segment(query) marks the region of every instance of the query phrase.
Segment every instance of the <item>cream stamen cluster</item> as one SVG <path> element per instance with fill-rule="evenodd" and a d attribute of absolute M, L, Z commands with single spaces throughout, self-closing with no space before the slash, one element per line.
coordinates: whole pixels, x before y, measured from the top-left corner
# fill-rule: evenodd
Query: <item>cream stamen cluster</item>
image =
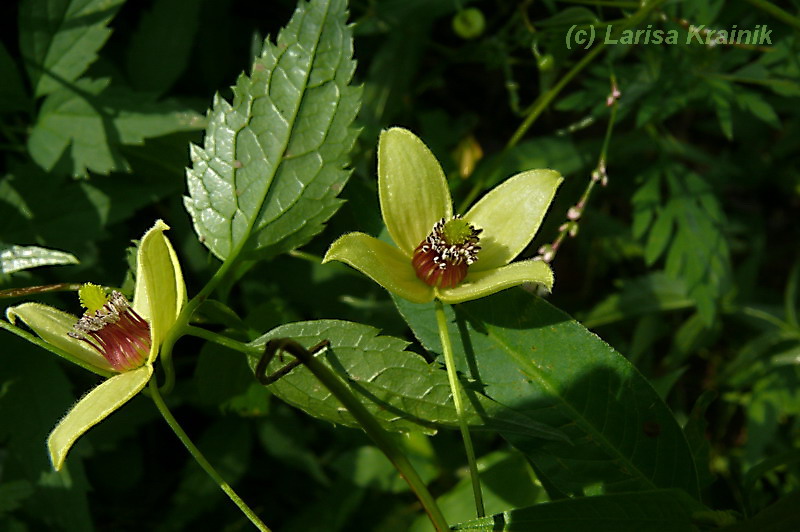
<path fill-rule="evenodd" d="M 72 337 L 88 343 L 105 358 L 116 371 L 127 371 L 142 366 L 149 355 L 151 343 L 149 323 L 131 308 L 126 298 L 119 291 L 113 291 L 104 305 L 96 311 L 85 313 L 74 326 L 74 330 L 67 333 Z"/>
<path fill-rule="evenodd" d="M 477 229 L 457 215 L 447 222 L 444 218 L 434 224 L 432 231 L 420 244 L 415 250 L 412 262 L 418 277 L 429 285 L 444 288 L 450 288 L 459 284 L 466 276 L 468 267 L 478 260 L 477 254 L 481 248 L 478 244 L 482 229 Z"/>

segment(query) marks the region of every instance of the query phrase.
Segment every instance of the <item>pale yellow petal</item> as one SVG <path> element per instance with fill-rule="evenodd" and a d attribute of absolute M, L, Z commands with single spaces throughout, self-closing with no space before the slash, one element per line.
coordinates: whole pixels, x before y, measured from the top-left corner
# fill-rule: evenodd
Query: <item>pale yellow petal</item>
<path fill-rule="evenodd" d="M 390 235 L 395 243 L 405 254 L 410 256 L 414 250 L 429 233 L 436 222 L 442 218 L 449 219 L 452 215 L 452 202 L 447 182 L 439 162 L 423 142 L 410 131 L 400 128 L 392 128 L 381 133 L 378 149 L 378 175 L 380 204 L 383 218 Z"/>
<path fill-rule="evenodd" d="M 149 363 L 154 360 L 166 333 L 172 326 L 186 301 L 186 289 L 180 265 L 171 244 L 164 234 L 169 228 L 162 220 L 158 220 L 153 227 L 141 239 L 137 254 L 137 269 L 136 286 L 133 306 L 136 311 L 150 322 L 152 341 Z"/>
<path fill-rule="evenodd" d="M 335 260 L 346 263 L 366 275 L 389 291 L 413 302 L 419 303 L 430 302 L 433 298 L 433 289 L 417 278 L 409 258 L 396 248 L 384 242 L 363 233 L 350 233 L 344 235 L 334 242 L 323 259 L 323 263 Z"/>
<path fill-rule="evenodd" d="M 479 272 L 470 272 L 463 283 L 453 288 L 447 289 L 437 289 L 437 297 L 442 301 L 448 303 L 461 303 L 490 295 L 505 289 L 527 283 L 535 283 L 545 286 L 548 290 L 552 289 L 554 279 L 552 271 L 546 262 L 539 260 L 526 260 L 507 265 L 491 270 Z"/>
<path fill-rule="evenodd" d="M 107 371 L 114 371 L 112 367 L 100 353 L 84 342 L 67 335 L 79 319 L 75 316 L 44 304 L 28 302 L 6 309 L 6 316 L 13 325 L 17 318 L 21 320 L 46 342 L 55 346 L 69 354 L 100 369 Z"/>
<path fill-rule="evenodd" d="M 471 267 L 471 271 L 481 271 L 496 268 L 508 263 L 520 253 L 532 239 L 538 230 L 558 187 L 563 179 L 558 172 L 551 170 L 530 170 L 516 175 L 491 190 L 464 215 L 465 219 L 479 228 L 483 229 L 480 242 L 481 250 L 478 256 L 478 261 Z"/>
<path fill-rule="evenodd" d="M 113 376 L 96 387 L 76 403 L 50 434 L 47 441 L 50 458 L 55 469 L 60 470 L 68 452 L 76 440 L 90 428 L 101 421 L 141 391 L 152 375 L 153 371 L 152 366 L 146 365 L 139 368 Z"/>

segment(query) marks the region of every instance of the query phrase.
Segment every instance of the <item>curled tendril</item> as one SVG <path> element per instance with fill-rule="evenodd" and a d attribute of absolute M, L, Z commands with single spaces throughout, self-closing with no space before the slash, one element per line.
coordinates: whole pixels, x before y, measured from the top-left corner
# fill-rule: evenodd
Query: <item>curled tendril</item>
<path fill-rule="evenodd" d="M 306 364 L 318 353 L 330 346 L 329 340 L 323 340 L 308 350 L 296 341 L 290 338 L 280 338 L 271 340 L 266 343 L 264 353 L 257 364 L 255 370 L 255 375 L 258 381 L 264 385 L 269 385 L 274 383 L 281 378 L 289 374 L 293 369 L 302 364 Z M 270 374 L 267 373 L 268 366 L 275 356 L 280 351 L 285 351 L 295 357 L 295 359 L 276 371 Z M 280 359 L 283 360 L 281 354 Z"/>

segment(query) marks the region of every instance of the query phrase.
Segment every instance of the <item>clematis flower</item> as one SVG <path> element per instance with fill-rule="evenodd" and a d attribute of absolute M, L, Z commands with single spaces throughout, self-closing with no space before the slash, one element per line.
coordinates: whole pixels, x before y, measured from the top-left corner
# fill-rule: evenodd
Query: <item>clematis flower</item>
<path fill-rule="evenodd" d="M 425 303 L 437 298 L 446 303 L 458 303 L 486 296 L 523 283 L 538 283 L 550 290 L 553 284 L 553 274 L 546 262 L 534 259 L 510 263 L 527 245 L 536 233 L 562 179 L 558 172 L 551 170 L 532 170 L 517 174 L 490 191 L 462 216 L 454 215 L 448 184 L 439 163 L 424 143 L 410 131 L 400 128 L 392 128 L 381 133 L 378 149 L 378 177 L 379 199 L 383 220 L 396 247 L 363 233 L 347 233 L 333 243 L 324 258 L 323 263 L 334 260 L 346 263 L 363 273 L 388 290 L 412 302 Z"/>
<path fill-rule="evenodd" d="M 108 294 L 101 287 L 90 284 L 83 285 L 79 292 L 81 303 L 87 310 L 81 318 L 43 304 L 28 302 L 7 309 L 6 313 L 11 324 L 20 319 L 44 340 L 103 372 L 115 373 L 80 399 L 57 425 L 48 438 L 48 448 L 54 468 L 60 470 L 69 450 L 78 438 L 141 391 L 153 375 L 153 365 L 166 334 L 172 326 L 186 301 L 186 289 L 177 256 L 163 232 L 170 228 L 160 219 L 141 239 L 137 253 L 137 282 L 132 306 L 121 293 L 115 291 Z"/>

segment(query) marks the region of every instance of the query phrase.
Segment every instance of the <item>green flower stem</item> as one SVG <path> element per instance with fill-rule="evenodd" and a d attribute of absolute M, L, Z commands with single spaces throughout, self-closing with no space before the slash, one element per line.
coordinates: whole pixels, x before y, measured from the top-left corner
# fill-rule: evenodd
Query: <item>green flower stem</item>
<path fill-rule="evenodd" d="M 412 465 L 397 447 L 375 418 L 338 378 L 333 372 L 312 356 L 306 356 L 304 351 L 292 350 L 292 354 L 299 358 L 309 369 L 345 407 L 392 463 L 414 492 L 437 530 L 449 530 L 449 526 L 434 499 Z M 250 356 L 257 356 L 263 354 L 264 348 L 252 346 L 199 327 L 185 326 L 182 333 L 195 336 Z"/>
<path fill-rule="evenodd" d="M 595 47 L 586 55 L 565 75 L 559 80 L 557 84 L 538 97 L 526 112 L 526 117 L 507 143 L 505 152 L 514 147 L 523 137 L 545 109 L 557 96 L 566 85 L 601 52 L 605 45 L 601 43 Z M 460 205 L 459 212 L 465 212 L 468 206 L 472 204 L 485 187 L 484 178 L 477 181 Z M 484 175 L 491 175 L 491 171 Z"/>
<path fill-rule="evenodd" d="M 265 532 L 271 531 L 258 517 L 253 511 L 236 493 L 218 473 L 202 454 L 183 430 L 166 405 L 162 398 L 157 385 L 155 379 L 151 379 L 149 389 L 152 399 L 164 419 L 195 460 L 239 508 L 243 512 L 256 528 Z"/>
<path fill-rule="evenodd" d="M 164 373 L 164 383 L 161 388 L 162 393 L 166 394 L 170 392 L 175 382 L 175 375 L 171 357 L 174 345 L 185 332 L 194 313 L 220 283 L 236 263 L 235 257 L 225 261 L 203 288 L 184 306 L 172 327 L 167 333 L 162 343 L 160 354 L 161 363 Z"/>
<path fill-rule="evenodd" d="M 477 517 L 485 517 L 485 512 L 482 493 L 475 454 L 469 430 L 464 413 L 462 390 L 457 375 L 451 342 L 447 327 L 447 323 L 442 302 L 436 299 L 435 304 L 436 317 L 447 373 L 467 458 L 471 478 Z"/>
<path fill-rule="evenodd" d="M 309 370 L 349 412 L 367 434 L 390 461 L 406 481 L 424 508 L 435 529 L 440 532 L 451 530 L 445 518 L 427 487 L 406 457 L 398 448 L 390 436 L 364 405 L 352 393 L 339 377 L 313 355 L 292 340 L 271 340 L 266 347 L 267 352 L 271 348 L 270 343 L 275 342 L 278 346 L 276 350 L 286 350 L 300 360 Z"/>
<path fill-rule="evenodd" d="M 256 357 L 262 353 L 264 349 L 257 347 L 253 347 L 247 344 L 217 333 L 198 327 L 188 325 L 182 330 L 185 334 L 201 338 L 211 342 L 248 355 Z"/>
<path fill-rule="evenodd" d="M 15 326 L 3 319 L 0 319 L 0 327 L 38 346 L 55 354 L 64 359 L 98 375 L 105 377 L 115 376 L 115 372 L 103 370 L 63 350 L 20 328 Z"/>
<path fill-rule="evenodd" d="M 577 63 L 551 88 L 540 96 L 530 107 L 525 118 L 507 143 L 506 149 L 513 147 L 518 143 L 541 114 L 571 80 L 581 71 L 592 62 L 597 55 L 603 50 L 606 45 L 602 42 L 596 46 Z"/>
<path fill-rule="evenodd" d="M 292 257 L 299 259 L 304 260 L 313 264 L 317 264 L 318 265 L 322 263 L 322 257 L 314 254 L 299 250 L 290 250 L 287 254 Z"/>
<path fill-rule="evenodd" d="M 0 290 L 0 298 L 9 298 L 26 297 L 35 294 L 39 294 L 52 292 L 71 291 L 78 291 L 82 285 L 78 283 L 59 283 L 57 284 L 44 285 L 4 289 L 6 290 Z"/>
<path fill-rule="evenodd" d="M 794 16 L 768 1 L 766 0 L 746 0 L 759 9 L 771 15 L 775 18 L 797 29 L 800 29 L 800 18 Z"/>

